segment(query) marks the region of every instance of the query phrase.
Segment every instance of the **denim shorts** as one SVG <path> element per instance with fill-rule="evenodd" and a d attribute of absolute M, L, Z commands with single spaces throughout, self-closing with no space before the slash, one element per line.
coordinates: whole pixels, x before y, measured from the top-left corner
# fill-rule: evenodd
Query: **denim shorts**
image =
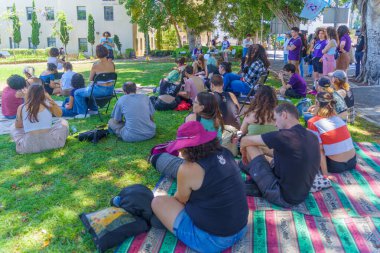
<path fill-rule="evenodd" d="M 184 209 L 178 214 L 174 222 L 173 230 L 176 237 L 189 247 L 199 252 L 205 252 L 209 253 L 214 252 L 219 252 L 225 250 L 233 245 L 243 237 L 244 237 L 247 231 L 247 225 L 237 233 L 231 236 L 224 237 L 212 235 L 202 230 L 195 226 L 193 222 Z"/>

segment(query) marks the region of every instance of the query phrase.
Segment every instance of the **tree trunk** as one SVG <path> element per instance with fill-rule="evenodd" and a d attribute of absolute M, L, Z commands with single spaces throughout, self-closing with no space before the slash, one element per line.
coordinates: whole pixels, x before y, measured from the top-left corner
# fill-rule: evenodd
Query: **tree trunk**
<path fill-rule="evenodd" d="M 300 24 L 300 18 L 294 14 L 297 14 L 291 11 L 291 10 L 287 8 L 283 9 L 278 8 L 274 2 L 274 4 L 269 2 L 267 2 L 267 7 L 274 13 L 276 17 L 290 28 L 295 26 L 299 26 Z"/>
<path fill-rule="evenodd" d="M 364 27 L 365 39 L 365 48 L 361 73 L 357 80 L 361 82 L 367 83 L 369 85 L 380 85 L 380 47 L 379 43 L 380 39 L 380 0 L 358 0 L 357 4 L 362 15 L 362 27 Z"/>
<path fill-rule="evenodd" d="M 183 45 L 182 44 L 182 40 L 178 29 L 178 25 L 176 21 L 175 22 L 174 18 L 171 17 L 172 25 L 173 25 L 177 36 L 178 46 L 180 49 Z"/>
<path fill-rule="evenodd" d="M 259 43 L 259 31 L 255 31 L 255 43 Z"/>
<path fill-rule="evenodd" d="M 187 37 L 189 45 L 189 49 L 191 53 L 195 47 L 196 41 L 196 34 L 193 29 L 186 27 Z"/>
<path fill-rule="evenodd" d="M 145 56 L 148 56 L 150 52 L 150 48 L 149 33 L 147 32 L 144 33 L 145 47 Z"/>

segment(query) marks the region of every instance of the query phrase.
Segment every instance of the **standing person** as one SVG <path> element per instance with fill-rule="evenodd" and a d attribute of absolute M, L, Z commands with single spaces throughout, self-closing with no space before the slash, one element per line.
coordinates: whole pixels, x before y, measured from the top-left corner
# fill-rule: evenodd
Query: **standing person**
<path fill-rule="evenodd" d="M 300 72 L 300 67 L 299 69 L 300 64 L 300 60 L 302 45 L 302 40 L 300 36 L 299 35 L 299 31 L 300 31 L 298 27 L 293 27 L 291 30 L 291 32 L 292 38 L 291 38 L 287 47 L 287 50 L 289 50 L 288 59 L 288 61 L 289 63 L 294 65 L 296 70 L 295 70 L 298 75 Z"/>
<path fill-rule="evenodd" d="M 274 117 L 278 131 L 271 132 L 260 135 L 248 136 L 243 137 L 240 143 L 243 164 L 247 165 L 247 168 L 241 168 L 252 177 L 253 181 L 261 193 L 263 198 L 274 204 L 287 208 L 302 203 L 307 197 L 320 167 L 320 148 L 317 137 L 312 133 L 300 125 L 298 112 L 296 107 L 292 104 L 287 102 L 279 105 L 275 108 Z M 267 147 L 274 150 L 274 159 L 270 162 L 266 159 L 261 147 Z"/>
<path fill-rule="evenodd" d="M 224 36 L 221 49 L 223 53 L 224 61 L 227 62 L 228 62 L 228 54 L 230 50 L 229 47 L 230 49 L 230 42 L 228 41 L 228 37 L 226 36 Z"/>
<path fill-rule="evenodd" d="M 74 74 L 76 74 L 77 73 L 73 72 L 73 67 L 71 63 L 69 62 L 65 62 L 63 65 L 65 71 L 61 78 L 60 82 L 61 86 L 61 95 L 64 96 L 70 96 L 71 92 L 71 91 L 73 88 L 71 85 L 71 80 Z"/>
<path fill-rule="evenodd" d="M 115 73 L 115 66 L 112 61 L 108 61 L 107 57 L 109 53 L 106 47 L 102 45 L 96 45 L 96 55 L 99 60 L 93 64 L 90 73 L 89 79 L 91 83 L 88 87 L 76 90 L 74 98 L 77 112 L 76 118 L 84 118 L 86 113 L 86 109 L 90 109 L 89 114 L 98 114 L 98 109 L 95 104 L 95 100 L 90 102 L 90 108 L 87 108 L 87 98 L 90 97 L 94 79 L 97 74 L 106 73 Z M 99 97 L 112 95 L 114 88 L 114 83 L 112 79 L 108 82 L 97 83 L 93 89 L 93 96 L 95 97 L 99 96 Z"/>
<path fill-rule="evenodd" d="M 307 56 L 305 58 L 305 62 L 309 63 L 308 64 L 308 75 L 307 73 L 306 77 L 312 77 L 313 72 L 312 57 L 312 53 L 313 47 L 315 43 L 316 38 L 312 35 L 314 34 L 310 34 L 308 37 L 307 42 L 308 42 L 307 51 Z"/>
<path fill-rule="evenodd" d="M 167 150 L 171 152 L 178 151 L 184 159 L 165 153 L 153 156 L 150 160 L 156 169 L 164 174 L 177 178 L 177 190 L 174 196 L 158 196 L 154 198 L 151 205 L 154 213 L 167 229 L 187 246 L 198 252 L 221 252 L 230 247 L 245 236 L 247 229 L 248 207 L 245 194 L 244 184 L 237 165 L 231 152 L 221 147 L 219 140 L 216 136 L 216 132 L 207 132 L 199 122 L 191 121 L 180 126 L 177 133 L 177 139 L 168 146 Z"/>
<path fill-rule="evenodd" d="M 316 35 L 317 39 L 314 44 L 313 47 L 313 56 L 312 60 L 313 70 L 313 75 L 314 83 L 316 83 L 319 79 L 321 74 L 322 76 L 323 72 L 323 58 L 322 60 L 323 55 L 322 50 L 326 47 L 327 43 L 326 36 L 325 32 L 323 28 L 318 28 L 316 32 Z"/>
<path fill-rule="evenodd" d="M 16 120 L 15 124 L 15 128 L 11 130 L 11 135 L 16 144 L 16 152 L 21 154 L 30 153 L 36 153 L 47 150 L 60 148 L 64 146 L 69 132 L 68 121 L 61 119 L 53 124 L 53 115 L 57 117 L 61 117 L 62 113 L 61 109 L 49 95 L 45 91 L 40 79 L 36 78 L 34 82 L 29 86 L 24 104 L 18 107 Z"/>
<path fill-rule="evenodd" d="M 241 69 L 243 69 L 246 58 L 247 53 L 250 46 L 253 45 L 253 42 L 251 38 L 251 34 L 248 33 L 242 43 L 243 51 L 241 65 Z"/>
<path fill-rule="evenodd" d="M 137 142 L 147 140 L 153 138 L 156 132 L 156 126 L 153 120 L 154 110 L 153 106 L 149 99 L 149 97 L 143 94 L 136 94 L 136 84 L 132 82 L 125 82 L 122 87 L 125 95 L 120 98 L 116 103 L 112 113 L 111 118 L 108 123 L 109 129 L 126 142 Z"/>
<path fill-rule="evenodd" d="M 236 129 L 240 129 L 239 105 L 236 96 L 232 93 L 223 91 L 223 79 L 220 75 L 216 74 L 211 77 L 211 89 L 216 99 L 223 118 L 224 125 L 229 125 L 235 127 Z"/>
<path fill-rule="evenodd" d="M 215 49 L 216 49 L 217 44 L 218 42 L 217 41 L 218 37 L 216 36 L 212 39 L 211 44 L 212 48 Z"/>
<path fill-rule="evenodd" d="M 301 31 L 299 34 L 300 39 L 301 37 L 302 45 L 300 55 L 300 63 L 299 67 L 300 69 L 300 73 L 301 77 L 304 77 L 304 66 L 306 62 L 305 59 L 307 55 L 307 41 L 306 37 L 307 35 L 307 31 Z"/>
<path fill-rule="evenodd" d="M 330 73 L 334 72 L 336 68 L 336 61 L 335 57 L 337 49 L 338 43 L 338 37 L 335 28 L 330 26 L 331 27 L 327 27 L 326 32 L 328 41 L 326 46 L 322 51 L 323 55 L 322 59 L 323 65 L 323 75 L 326 76 Z"/>
<path fill-rule="evenodd" d="M 357 78 L 359 76 L 361 68 L 362 61 L 364 53 L 365 45 L 365 38 L 363 33 L 364 31 L 363 27 L 361 30 L 357 30 L 357 34 L 358 38 L 357 39 L 357 44 L 353 47 L 355 47 L 355 56 L 356 66 L 355 77 Z"/>
<path fill-rule="evenodd" d="M 336 69 L 345 71 L 347 73 L 348 68 L 350 63 L 350 59 L 351 39 L 349 35 L 349 29 L 346 25 L 342 25 L 338 27 L 337 31 L 339 39 L 339 47 L 338 45 L 339 55 L 336 65 Z"/>
<path fill-rule="evenodd" d="M 350 134 L 346 124 L 341 118 L 337 116 L 334 107 L 335 101 L 331 93 L 323 92 L 317 95 L 316 100 L 318 108 L 316 115 L 308 121 L 308 127 L 318 138 L 321 148 L 320 150 L 321 158 L 320 166 L 323 174 L 327 176 L 328 172 L 337 173 L 341 173 L 348 170 L 355 169 L 356 165 L 356 154 Z"/>
<path fill-rule="evenodd" d="M 286 32 L 285 35 L 285 39 L 283 47 L 284 51 L 283 49 L 284 53 L 284 65 L 288 63 L 288 58 L 289 50 L 287 49 L 289 42 L 291 38 L 291 36 L 289 32 Z"/>
<path fill-rule="evenodd" d="M 110 32 L 107 31 L 103 33 L 103 37 L 100 40 L 100 44 L 104 46 L 108 51 L 107 59 L 110 61 L 113 61 L 114 59 L 114 54 L 113 49 L 115 46 L 113 39 L 111 36 Z"/>

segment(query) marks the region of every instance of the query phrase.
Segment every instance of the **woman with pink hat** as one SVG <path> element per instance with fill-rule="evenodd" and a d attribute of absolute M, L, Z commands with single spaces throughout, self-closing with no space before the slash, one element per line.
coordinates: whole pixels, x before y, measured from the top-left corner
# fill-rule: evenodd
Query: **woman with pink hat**
<path fill-rule="evenodd" d="M 177 178 L 177 190 L 174 196 L 156 196 L 152 202 L 152 208 L 155 214 L 168 230 L 189 247 L 199 252 L 220 252 L 230 247 L 242 238 L 247 232 L 248 209 L 244 186 L 239 169 L 231 152 L 221 146 L 216 132 L 206 131 L 200 122 L 190 121 L 179 127 L 176 139 L 167 146 L 167 152 L 179 151 L 183 159 L 171 155 L 167 153 L 155 155 L 151 158 L 152 165 L 159 171 L 167 175 Z"/>

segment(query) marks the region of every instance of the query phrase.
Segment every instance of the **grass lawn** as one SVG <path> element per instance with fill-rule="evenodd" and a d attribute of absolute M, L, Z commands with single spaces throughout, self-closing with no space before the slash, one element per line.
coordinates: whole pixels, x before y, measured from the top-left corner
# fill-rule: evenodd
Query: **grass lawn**
<path fill-rule="evenodd" d="M 0 135 L 0 252 L 93 252 L 95 248 L 89 234 L 85 233 L 84 228 L 78 217 L 80 213 L 98 210 L 109 205 L 109 199 L 125 186 L 136 183 L 141 183 L 153 188 L 160 176 L 148 164 L 145 159 L 154 145 L 174 138 L 177 128 L 182 122 L 187 112 L 170 112 L 156 112 L 155 119 L 157 126 L 157 135 L 154 139 L 139 143 L 124 143 L 111 136 L 96 145 L 85 142 L 81 143 L 73 136 L 69 137 L 64 148 L 37 154 L 17 155 L 15 151 L 15 146 L 8 136 Z M 174 64 L 168 63 L 116 63 L 119 78 L 118 86 L 128 80 L 145 85 L 152 85 L 157 84 L 159 80 Z M 380 139 L 377 128 L 363 120 L 358 120 L 358 124 L 349 128 L 355 141 L 368 141 Z M 80 131 L 88 130 L 102 124 L 96 116 L 85 120 L 71 120 L 69 123 Z M 21 73 L 23 65 L 10 66 L 5 69 L 3 64 L 0 70 L 0 83 L 13 73 Z M 73 68 L 87 76 L 91 63 L 75 63 Z M 46 64 L 36 64 L 37 74 L 43 69 Z M 275 86 L 276 81 L 272 79 L 268 82 Z"/>

